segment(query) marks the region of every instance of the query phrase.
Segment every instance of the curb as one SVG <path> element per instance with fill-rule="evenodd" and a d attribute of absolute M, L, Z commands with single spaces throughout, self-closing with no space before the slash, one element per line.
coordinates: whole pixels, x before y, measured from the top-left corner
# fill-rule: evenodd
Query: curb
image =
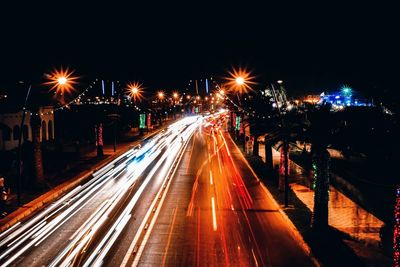
<path fill-rule="evenodd" d="M 280 213 L 291 229 L 293 231 L 290 231 L 291 235 L 294 239 L 296 241 L 297 241 L 306 254 L 310 257 L 314 264 L 319 267 L 323 265 L 315 258 L 315 257 L 312 253 L 311 249 L 305 241 L 299 231 L 287 215 L 283 210 L 271 193 L 269 191 L 262 181 L 255 172 L 251 166 L 246 159 L 242 152 L 237 145 L 230 135 L 229 133 L 228 135 L 234 145 L 238 150 L 246 165 L 250 170 L 263 189 L 267 196 L 272 199 L 273 202 L 277 209 Z"/>
<path fill-rule="evenodd" d="M 107 164 L 120 155 L 131 149 L 143 140 L 151 137 L 164 129 L 170 124 L 168 124 L 163 127 L 153 132 L 143 136 L 142 138 L 136 141 L 127 144 L 126 147 L 121 149 L 121 150 L 101 161 L 92 167 L 90 171 L 86 171 L 82 172 L 69 180 L 59 185 L 28 203 L 19 208 L 15 211 L 11 213 L 3 219 L 4 221 L 0 227 L 0 233 L 15 225 L 24 218 L 44 207 L 48 204 L 62 195 L 67 191 L 88 180 L 93 173 Z"/>

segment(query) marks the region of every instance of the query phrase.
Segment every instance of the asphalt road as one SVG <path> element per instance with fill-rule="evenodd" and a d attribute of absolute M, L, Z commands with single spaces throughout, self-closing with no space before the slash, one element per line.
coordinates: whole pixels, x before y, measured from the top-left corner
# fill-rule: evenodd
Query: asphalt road
<path fill-rule="evenodd" d="M 229 136 L 222 130 L 226 125 L 220 122 L 218 114 L 207 119 L 199 126 L 202 119 L 195 117 L 185 118 L 172 125 L 165 131 L 144 143 L 142 147 L 133 149 L 122 155 L 94 174 L 90 181 L 77 187 L 66 195 L 7 231 L 0 234 L 0 266 L 189 266 L 313 266 L 312 261 L 292 237 L 290 225 L 284 219 L 273 202 L 255 178 Z"/>
<path fill-rule="evenodd" d="M 94 174 L 92 179 L 85 184 L 79 186 L 61 198 L 9 230 L 0 234 L 0 266 L 91 266 L 96 265 L 117 266 L 121 264 L 128 250 L 138 233 L 152 202 L 160 190 L 177 157 L 199 122 L 196 117 L 187 117 L 173 124 L 164 131 L 144 143 L 142 147 L 130 150 Z"/>
<path fill-rule="evenodd" d="M 290 226 L 280 213 L 273 201 L 266 193 L 245 163 L 243 158 L 228 134 L 218 127 L 212 127 L 218 124 L 218 120 L 212 120 L 196 131 L 173 178 L 168 194 L 138 262 L 138 266 L 314 266 L 313 262 L 307 255 L 300 245 L 292 236 Z M 223 122 L 221 126 L 225 127 Z"/>

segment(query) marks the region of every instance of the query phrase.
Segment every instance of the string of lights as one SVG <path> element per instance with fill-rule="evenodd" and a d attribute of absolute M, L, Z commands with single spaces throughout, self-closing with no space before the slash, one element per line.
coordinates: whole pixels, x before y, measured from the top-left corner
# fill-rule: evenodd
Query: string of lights
<path fill-rule="evenodd" d="M 231 103 L 237 108 L 239 112 L 244 111 L 242 112 L 247 113 L 248 116 L 254 116 L 253 112 L 247 110 L 237 104 L 232 100 L 225 94 L 221 96 L 223 97 L 229 101 Z M 214 83 L 216 88 L 220 90 L 222 90 L 221 86 L 214 80 L 212 82 Z"/>
<path fill-rule="evenodd" d="M 395 267 L 399 267 L 400 265 L 400 187 L 398 187 L 396 191 L 396 200 L 394 213 L 395 219 L 394 225 L 393 242 L 393 266 Z"/>
<path fill-rule="evenodd" d="M 68 108 L 71 104 L 75 104 L 79 103 L 81 98 L 92 88 L 93 88 L 98 81 L 97 77 L 93 82 L 75 98 L 67 103 L 61 106 L 57 107 L 52 110 L 46 112 L 36 113 L 35 114 L 37 117 L 40 113 L 41 116 L 46 115 L 54 114 L 55 111 L 64 110 L 62 109 Z M 34 113 L 30 112 L 30 115 L 34 115 Z"/>

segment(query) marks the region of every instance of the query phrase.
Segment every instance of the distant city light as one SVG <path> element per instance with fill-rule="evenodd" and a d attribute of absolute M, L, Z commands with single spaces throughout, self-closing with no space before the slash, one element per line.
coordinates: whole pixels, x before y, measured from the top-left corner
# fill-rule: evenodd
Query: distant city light
<path fill-rule="evenodd" d="M 352 94 L 352 88 L 346 85 L 345 85 L 341 88 L 341 92 L 342 92 L 344 96 L 351 96 Z"/>

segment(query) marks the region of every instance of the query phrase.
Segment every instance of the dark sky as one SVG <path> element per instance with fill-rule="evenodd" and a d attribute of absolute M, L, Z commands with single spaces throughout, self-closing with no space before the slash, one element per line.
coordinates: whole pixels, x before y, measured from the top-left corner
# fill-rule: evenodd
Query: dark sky
<path fill-rule="evenodd" d="M 23 80 L 40 83 L 44 73 L 62 65 L 72 67 L 86 82 L 96 78 L 125 81 L 130 80 L 141 80 L 149 89 L 166 88 L 182 88 L 190 79 L 203 78 L 211 75 L 222 76 L 232 67 L 245 66 L 253 70 L 261 87 L 264 83 L 280 79 L 284 80 L 289 91 L 317 92 L 334 89 L 343 84 L 348 84 L 356 90 L 370 94 L 390 89 L 394 93 L 398 88 L 397 80 L 399 69 L 399 17 L 394 6 L 384 5 L 355 4 L 321 1 L 314 3 L 308 1 L 284 2 L 280 4 L 268 5 L 250 1 L 217 3 L 201 1 L 183 4 L 166 1 L 162 3 L 151 1 L 129 1 L 129 5 L 111 1 L 106 5 L 98 1 L 90 3 L 66 1 L 41 2 L 37 1 L 12 3 L 1 4 L 0 11 L 1 34 L 0 43 L 0 88 L 10 88 L 19 80 Z"/>

